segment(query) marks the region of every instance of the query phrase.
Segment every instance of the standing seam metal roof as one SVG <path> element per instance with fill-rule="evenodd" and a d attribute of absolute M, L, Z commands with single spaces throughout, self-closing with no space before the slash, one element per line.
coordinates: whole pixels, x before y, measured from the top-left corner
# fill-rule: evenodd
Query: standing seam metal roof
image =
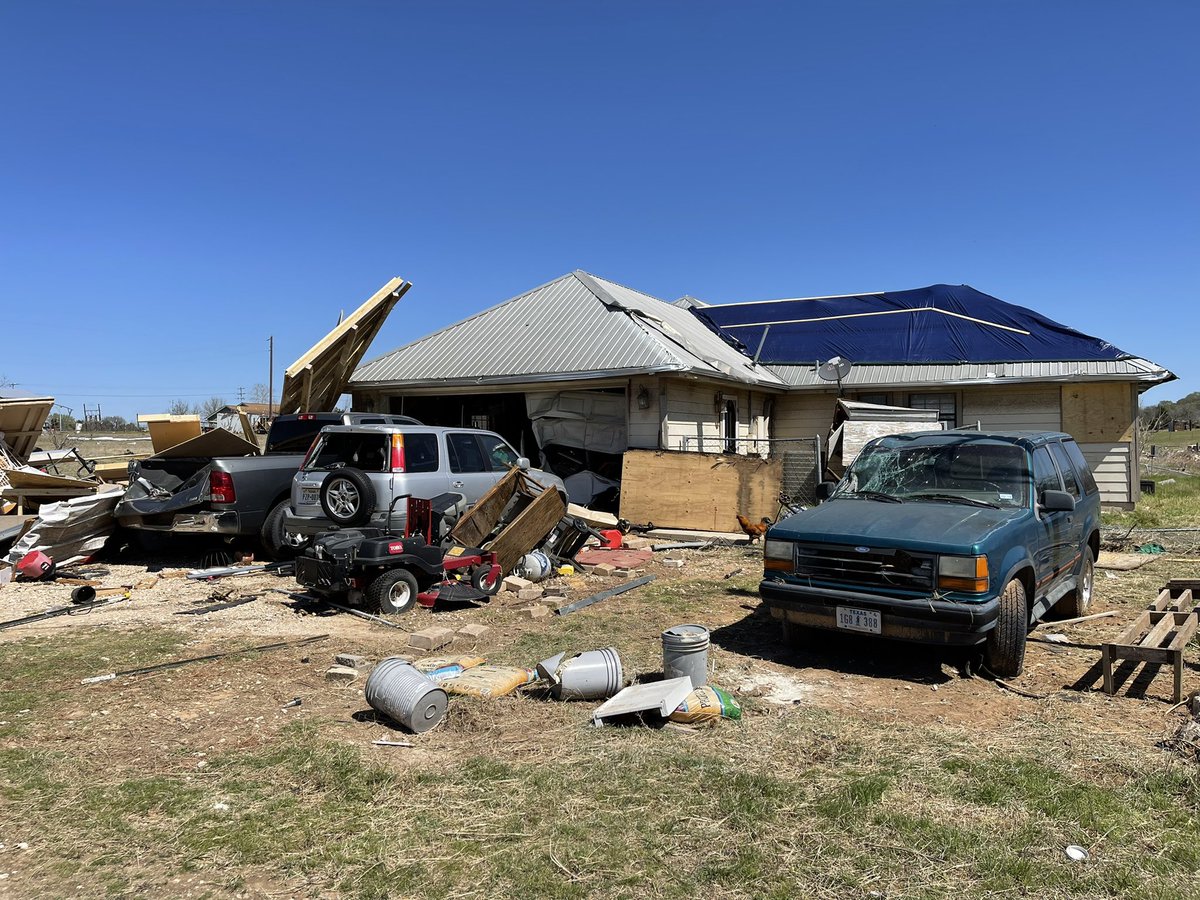
<path fill-rule="evenodd" d="M 768 369 L 755 365 L 686 311 L 656 298 L 578 270 L 511 299 L 362 365 L 352 374 L 352 386 L 374 383 L 511 380 L 513 376 L 550 376 L 582 373 L 680 371 L 779 387 L 783 383 Z"/>

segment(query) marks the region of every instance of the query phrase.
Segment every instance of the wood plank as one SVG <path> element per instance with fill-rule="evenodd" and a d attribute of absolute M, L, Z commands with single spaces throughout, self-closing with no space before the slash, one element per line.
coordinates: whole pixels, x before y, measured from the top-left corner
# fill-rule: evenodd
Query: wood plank
<path fill-rule="evenodd" d="M 1141 643 L 1141 647 L 1157 648 L 1161 646 L 1165 637 L 1174 630 L 1175 624 L 1173 616 L 1168 615 L 1164 615 L 1153 627 L 1146 637 Z"/>
<path fill-rule="evenodd" d="M 1144 611 L 1138 617 L 1128 628 L 1112 641 L 1106 643 L 1113 645 L 1120 645 L 1129 646 L 1134 644 L 1137 638 L 1151 627 L 1151 620 L 1149 611 Z"/>
<path fill-rule="evenodd" d="M 514 467 L 491 487 L 460 520 L 451 531 L 450 536 L 457 542 L 466 546 L 477 547 L 485 540 L 499 522 L 502 514 L 515 492 L 519 489 L 522 480 L 520 471 Z"/>
<path fill-rule="evenodd" d="M 1200 626 L 1200 617 L 1193 613 L 1189 615 L 1183 623 L 1179 625 L 1179 629 L 1174 638 L 1169 645 L 1169 649 L 1177 651 L 1181 651 L 1191 640 L 1195 636 L 1198 626 Z"/>
<path fill-rule="evenodd" d="M 565 514 L 566 504 L 558 490 L 550 489 L 542 492 L 510 523 L 503 529 L 495 540 L 485 548 L 495 553 L 502 572 L 509 573 L 521 558 L 540 544 L 549 534 Z"/>

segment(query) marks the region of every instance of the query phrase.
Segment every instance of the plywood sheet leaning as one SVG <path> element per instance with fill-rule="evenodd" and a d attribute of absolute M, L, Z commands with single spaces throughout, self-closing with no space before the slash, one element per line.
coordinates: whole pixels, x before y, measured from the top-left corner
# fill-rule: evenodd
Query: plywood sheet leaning
<path fill-rule="evenodd" d="M 412 284 L 400 278 L 393 278 L 286 370 L 278 413 L 283 414 L 330 411 L 334 408 L 350 377 L 394 306 Z"/>
<path fill-rule="evenodd" d="M 164 414 L 138 414 L 138 422 L 147 425 L 150 435 L 152 448 L 155 455 L 176 445 L 201 435 L 202 430 L 199 416 L 194 414 L 176 415 Z"/>
<path fill-rule="evenodd" d="M 1062 430 L 1070 434 L 1080 443 L 1115 442 L 1128 442 L 1133 440 L 1134 416 L 1134 403 L 1131 385 L 1127 383 L 1066 384 L 1062 388 Z"/>
<path fill-rule="evenodd" d="M 46 420 L 54 403 L 54 398 L 43 397 L 41 398 L 14 398 L 0 399 L 0 433 L 3 433 L 3 441 L 20 461 L 24 461 L 35 448 L 40 437 Z"/>
<path fill-rule="evenodd" d="M 155 453 L 155 458 L 207 458 L 258 455 L 260 451 L 257 443 L 253 443 L 223 428 L 215 428 L 209 431 Z"/>
<path fill-rule="evenodd" d="M 621 517 L 635 524 L 653 524 L 660 527 L 726 532 L 738 528 L 737 515 L 742 514 L 756 521 L 777 515 L 782 475 L 782 461 L 777 459 L 765 460 L 755 456 L 717 455 L 675 451 L 629 450 L 624 455 L 621 488 Z"/>

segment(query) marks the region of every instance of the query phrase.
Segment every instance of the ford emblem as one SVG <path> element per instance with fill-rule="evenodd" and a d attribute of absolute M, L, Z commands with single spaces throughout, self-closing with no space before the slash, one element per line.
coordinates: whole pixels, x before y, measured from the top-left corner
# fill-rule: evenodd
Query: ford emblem
<path fill-rule="evenodd" d="M 869 553 L 871 548 L 864 546 L 858 546 L 854 548 L 855 552 L 862 553 Z"/>

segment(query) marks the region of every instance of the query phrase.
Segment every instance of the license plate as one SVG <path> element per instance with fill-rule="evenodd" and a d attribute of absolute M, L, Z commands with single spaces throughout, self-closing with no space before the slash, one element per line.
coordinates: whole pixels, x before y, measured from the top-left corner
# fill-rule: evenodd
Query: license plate
<path fill-rule="evenodd" d="M 877 611 L 838 606 L 836 610 L 836 623 L 839 628 L 875 634 L 881 634 L 881 615 Z"/>
<path fill-rule="evenodd" d="M 306 488 L 302 488 L 301 503 L 305 505 L 315 505 L 318 503 L 319 489 L 315 488 Z"/>

